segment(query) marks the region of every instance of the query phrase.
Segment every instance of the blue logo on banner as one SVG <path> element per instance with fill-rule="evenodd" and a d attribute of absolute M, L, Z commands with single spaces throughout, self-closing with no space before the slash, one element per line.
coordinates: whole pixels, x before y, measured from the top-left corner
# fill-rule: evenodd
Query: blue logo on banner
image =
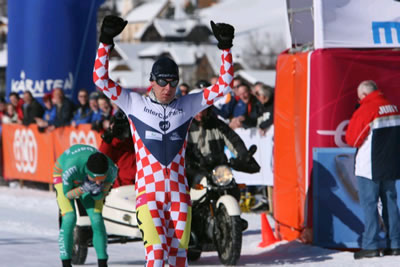
<path fill-rule="evenodd" d="M 9 27 L 8 42 L 8 59 L 6 89 L 7 97 L 12 91 L 21 94 L 28 89 L 37 100 L 42 100 L 43 95 L 50 92 L 55 88 L 62 88 L 66 96 L 75 100 L 79 89 L 84 88 L 90 92 L 96 89 L 92 79 L 92 74 L 97 42 L 96 16 L 98 7 L 105 0 L 66 0 L 62 1 L 46 0 L 14 0 L 8 2 Z"/>
<path fill-rule="evenodd" d="M 393 42 L 392 29 L 396 31 L 397 35 L 397 41 L 400 45 L 400 22 L 372 22 L 372 27 L 373 39 L 375 44 L 381 44 L 382 42 L 380 36 L 380 29 L 382 29 L 384 33 L 385 39 L 385 43 L 388 44 L 393 44 Z"/>

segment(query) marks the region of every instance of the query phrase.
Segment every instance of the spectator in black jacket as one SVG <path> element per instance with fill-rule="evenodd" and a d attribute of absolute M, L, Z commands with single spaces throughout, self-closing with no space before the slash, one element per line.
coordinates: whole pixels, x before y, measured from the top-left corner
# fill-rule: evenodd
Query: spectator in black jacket
<path fill-rule="evenodd" d="M 38 118 L 42 118 L 44 113 L 44 109 L 42 105 L 35 99 L 30 91 L 25 91 L 23 95 L 24 104 L 23 105 L 23 119 L 22 121 L 25 126 L 27 126 L 30 124 L 36 123 L 36 119 Z"/>
<path fill-rule="evenodd" d="M 231 121 L 229 125 L 232 129 L 241 128 L 239 127 L 246 128 L 251 128 L 257 126 L 257 119 L 262 113 L 263 108 L 262 104 L 258 101 L 256 97 L 251 94 L 250 87 L 246 84 L 240 84 L 237 90 L 237 95 L 239 99 L 235 104 L 232 111 L 232 117 Z"/>
<path fill-rule="evenodd" d="M 98 98 L 98 104 L 101 114 L 101 119 L 92 122 L 92 129 L 98 131 L 98 132 L 102 132 L 108 129 L 110 125 L 110 122 L 113 115 L 113 109 L 109 99 L 103 94 L 101 94 Z"/>
<path fill-rule="evenodd" d="M 273 123 L 273 111 L 274 109 L 273 88 L 267 85 L 264 84 L 260 86 L 255 88 L 255 94 L 257 98 L 263 106 L 262 114 L 258 117 L 257 124 L 260 130 L 260 135 L 264 136 L 266 132 Z"/>
<path fill-rule="evenodd" d="M 92 113 L 89 104 L 89 95 L 86 89 L 80 89 L 78 93 L 78 99 L 79 105 L 75 111 L 74 114 L 71 124 L 74 128 L 75 127 L 80 124 L 84 124 L 91 123 L 92 115 Z"/>
<path fill-rule="evenodd" d="M 56 88 L 53 90 L 52 97 L 52 101 L 53 103 L 56 107 L 56 118 L 54 122 L 54 125 L 56 128 L 59 127 L 70 125 L 71 120 L 73 116 L 74 109 L 74 105 L 69 99 L 65 97 L 63 90 L 60 88 Z"/>

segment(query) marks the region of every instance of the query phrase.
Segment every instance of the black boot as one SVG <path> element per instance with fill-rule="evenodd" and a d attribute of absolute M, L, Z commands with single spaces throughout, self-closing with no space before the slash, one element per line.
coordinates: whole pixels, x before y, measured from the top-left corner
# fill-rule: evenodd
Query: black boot
<path fill-rule="evenodd" d="M 62 267 L 72 267 L 71 263 L 71 259 L 66 259 L 68 260 L 62 260 Z"/>
<path fill-rule="evenodd" d="M 107 259 L 98 259 L 98 267 L 108 267 L 107 263 Z"/>
<path fill-rule="evenodd" d="M 381 257 L 379 249 L 365 250 L 363 249 L 359 251 L 354 253 L 354 259 L 369 258 L 376 257 Z"/>

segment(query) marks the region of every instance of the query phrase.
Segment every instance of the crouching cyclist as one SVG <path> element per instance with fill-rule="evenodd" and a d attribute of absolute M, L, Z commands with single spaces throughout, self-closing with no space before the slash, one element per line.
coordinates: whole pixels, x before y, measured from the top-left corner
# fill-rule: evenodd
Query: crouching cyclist
<path fill-rule="evenodd" d="M 71 254 L 73 246 L 73 231 L 76 224 L 76 217 L 73 199 L 79 198 L 90 219 L 93 232 L 93 245 L 97 255 L 99 267 L 107 267 L 107 237 L 104 223 L 102 215 L 103 200 L 108 193 L 116 177 L 118 169 L 110 158 L 101 153 L 94 147 L 87 145 L 73 145 L 60 156 L 55 163 L 53 175 L 54 183 L 57 195 L 57 201 L 60 211 L 62 217 L 59 238 L 59 249 L 63 267 L 71 267 Z"/>

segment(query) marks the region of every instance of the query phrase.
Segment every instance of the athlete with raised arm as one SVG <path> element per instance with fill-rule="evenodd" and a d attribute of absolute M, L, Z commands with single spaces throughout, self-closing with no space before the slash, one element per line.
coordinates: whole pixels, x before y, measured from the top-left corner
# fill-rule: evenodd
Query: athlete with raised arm
<path fill-rule="evenodd" d="M 111 159 L 101 153 L 94 147 L 87 145 L 73 145 L 62 154 L 57 160 L 54 167 L 53 180 L 57 194 L 57 201 L 62 218 L 59 237 L 59 243 L 60 257 L 62 261 L 63 267 L 72 267 L 71 262 L 73 243 L 73 233 L 76 222 L 75 206 L 72 199 L 79 198 L 90 219 L 93 232 L 93 245 L 97 253 L 99 267 L 107 267 L 107 237 L 102 212 L 104 198 L 108 193 L 117 175 L 118 169 Z"/>
<path fill-rule="evenodd" d="M 151 90 L 148 97 L 129 90 L 123 89 L 109 78 L 108 67 L 110 52 L 113 46 L 113 38 L 122 32 L 127 22 L 117 16 L 106 16 L 101 29 L 100 42 L 95 63 L 93 76 L 95 84 L 108 97 L 120 107 L 129 118 L 136 152 L 137 170 L 135 187 L 136 193 L 136 210 L 138 224 L 142 232 L 146 257 L 146 266 L 164 266 L 164 261 L 168 261 L 170 266 L 187 266 L 187 251 L 190 235 L 191 211 L 191 204 L 188 184 L 185 175 L 185 153 L 187 142 L 187 134 L 191 121 L 196 114 L 214 103 L 217 98 L 222 96 L 230 91 L 233 77 L 233 70 L 231 50 L 234 33 L 234 29 L 231 25 L 211 22 L 213 32 L 218 41 L 218 47 L 222 50 L 220 74 L 218 82 L 214 85 L 206 88 L 203 92 L 184 96 L 180 98 L 174 98 L 179 79 L 179 69 L 174 61 L 164 56 L 154 63 L 150 76 Z"/>

